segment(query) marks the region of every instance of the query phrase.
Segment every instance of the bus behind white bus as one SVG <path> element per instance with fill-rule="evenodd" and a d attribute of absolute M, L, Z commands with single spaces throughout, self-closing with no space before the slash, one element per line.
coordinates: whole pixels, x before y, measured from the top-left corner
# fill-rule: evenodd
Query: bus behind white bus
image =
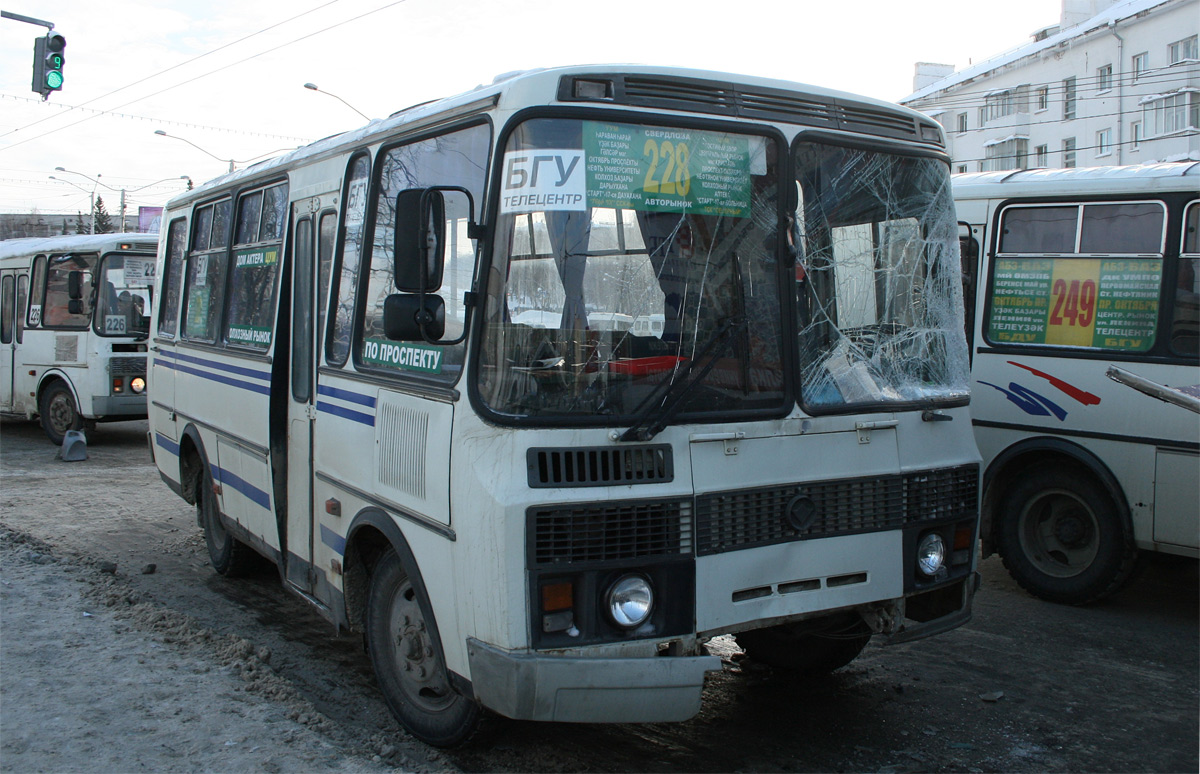
<path fill-rule="evenodd" d="M 1049 600 L 1077 605 L 1099 600 L 1121 588 L 1135 570 L 1139 550 L 1198 557 L 1200 518 L 1196 484 L 1200 479 L 1200 422 L 1193 410 L 1200 395 L 1200 247 L 1200 163 L 1166 163 L 1144 166 L 1083 168 L 958 175 L 953 178 L 968 299 L 977 284 L 973 309 L 972 417 L 985 469 L 982 529 L 983 556 L 998 551 L 1011 574 L 1027 591 Z"/>
<path fill-rule="evenodd" d="M 97 422 L 146 419 L 146 361 L 157 244 L 157 234 L 119 233 L 5 240 L 0 243 L 0 414 L 28 419 L 39 417 L 47 438 L 60 445 L 68 431 L 82 429 Z"/>
<path fill-rule="evenodd" d="M 161 305 L 151 353 L 151 429 L 162 479 L 197 509 L 217 572 L 237 574 L 252 550 L 273 560 L 285 584 L 344 630 L 363 632 L 383 694 L 401 724 L 429 744 L 452 745 L 470 736 L 485 708 L 510 718 L 578 722 L 678 721 L 698 712 L 705 674 L 722 666 L 704 643 L 731 633 L 753 658 L 807 674 L 845 666 L 875 636 L 892 643 L 944 632 L 969 620 L 974 589 L 979 463 L 967 412 L 969 375 L 949 166 L 940 127 L 927 117 L 886 103 L 786 82 L 673 69 L 584 67 L 535 71 L 415 108 L 203 185 L 169 204 L 161 247 Z"/>

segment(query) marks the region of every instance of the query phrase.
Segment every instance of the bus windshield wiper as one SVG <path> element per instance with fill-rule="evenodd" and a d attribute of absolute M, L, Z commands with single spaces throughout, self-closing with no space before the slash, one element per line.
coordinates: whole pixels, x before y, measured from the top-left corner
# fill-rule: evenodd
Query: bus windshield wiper
<path fill-rule="evenodd" d="M 701 349 L 700 353 L 687 361 L 676 373 L 673 378 L 664 380 L 637 406 L 634 424 L 615 439 L 624 442 L 650 440 L 665 428 L 682 406 L 685 398 L 698 383 L 702 382 L 715 365 L 716 359 L 710 356 L 717 346 L 727 340 L 735 330 L 745 327 L 745 317 L 726 318 Z M 705 365 L 696 367 L 703 360 Z"/>

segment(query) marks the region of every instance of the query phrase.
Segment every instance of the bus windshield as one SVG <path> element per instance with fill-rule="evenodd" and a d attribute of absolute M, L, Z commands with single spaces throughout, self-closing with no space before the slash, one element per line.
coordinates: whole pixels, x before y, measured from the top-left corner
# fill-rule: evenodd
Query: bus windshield
<path fill-rule="evenodd" d="M 766 137 L 700 129 L 568 119 L 538 119 L 525 122 L 510 136 L 503 158 L 499 225 L 487 290 L 479 388 L 486 406 L 496 415 L 609 422 L 669 410 L 678 414 L 779 412 L 784 403 L 777 157 L 776 143 Z"/>
<path fill-rule="evenodd" d="M 103 260 L 100 273 L 99 296 L 96 307 L 95 326 L 97 333 L 108 336 L 148 336 L 151 311 L 151 286 L 154 281 L 154 257 L 113 254 L 107 254 Z"/>
<path fill-rule="evenodd" d="M 807 410 L 815 412 L 841 410 L 850 407 L 886 407 L 900 404 L 963 403 L 968 396 L 969 360 L 962 326 L 963 306 L 956 227 L 948 170 L 943 161 L 811 142 L 797 142 L 794 152 L 799 197 L 792 240 L 799 248 L 796 271 L 802 399 Z"/>

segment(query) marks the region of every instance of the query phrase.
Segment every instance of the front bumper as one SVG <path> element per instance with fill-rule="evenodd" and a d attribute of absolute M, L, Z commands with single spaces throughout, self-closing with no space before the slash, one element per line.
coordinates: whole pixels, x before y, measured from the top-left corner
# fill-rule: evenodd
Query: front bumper
<path fill-rule="evenodd" d="M 111 419 L 115 418 L 130 419 L 139 419 L 147 417 L 147 399 L 145 394 L 132 395 L 108 396 L 92 396 L 92 407 L 93 413 L 97 419 Z"/>
<path fill-rule="evenodd" d="M 505 651 L 469 637 L 467 641 L 474 696 L 486 707 L 509 718 L 542 721 L 611 723 L 684 721 L 699 712 L 705 673 L 722 669 L 717 656 L 620 658 L 588 658 Z"/>

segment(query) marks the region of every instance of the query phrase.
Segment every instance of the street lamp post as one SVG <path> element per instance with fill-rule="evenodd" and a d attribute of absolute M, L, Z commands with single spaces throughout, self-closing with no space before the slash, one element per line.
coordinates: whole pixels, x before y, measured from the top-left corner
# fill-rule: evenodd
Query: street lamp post
<path fill-rule="evenodd" d="M 95 195 L 96 187 L 100 185 L 115 191 L 112 187 L 98 181 L 101 176 L 98 172 L 95 178 L 59 166 L 54 169 L 57 171 L 78 175 L 94 183 L 92 189 L 89 193 L 90 199 L 90 211 L 89 215 L 90 227 L 90 233 L 95 235 Z M 51 178 L 74 185 L 81 190 L 87 190 L 82 187 L 65 180 L 51 176 Z M 124 225 L 122 221 L 122 230 Z"/>
<path fill-rule="evenodd" d="M 372 119 L 342 98 L 337 95 L 327 91 L 323 91 L 315 84 L 310 82 L 304 84 L 304 88 L 321 93 L 323 93 L 340 101 L 345 105 L 368 121 L 372 120 Z"/>
<path fill-rule="evenodd" d="M 184 138 L 166 133 L 165 130 L 154 130 L 154 134 L 165 137 L 176 139 L 186 143 L 215 159 L 228 163 L 229 167 L 228 171 L 231 173 L 235 171 L 235 161 L 232 159 L 223 159 L 207 150 Z"/>

